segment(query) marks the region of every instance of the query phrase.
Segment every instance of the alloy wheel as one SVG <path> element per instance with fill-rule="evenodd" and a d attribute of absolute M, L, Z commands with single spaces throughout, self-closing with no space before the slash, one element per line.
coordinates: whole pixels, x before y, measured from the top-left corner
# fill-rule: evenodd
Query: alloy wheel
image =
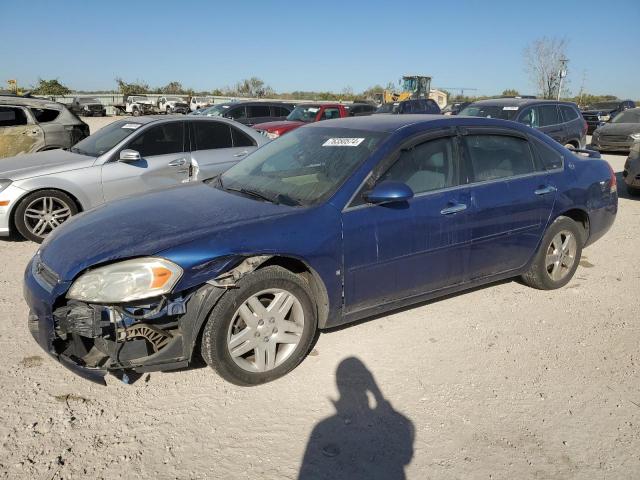
<path fill-rule="evenodd" d="M 35 236 L 42 238 L 69 218 L 72 214 L 70 206 L 65 202 L 58 198 L 47 196 L 43 196 L 35 199 L 27 205 L 24 215 L 24 222 L 28 230 Z"/>
<path fill-rule="evenodd" d="M 571 271 L 575 261 L 577 249 L 577 243 L 574 234 L 564 229 L 554 236 L 549 245 L 547 251 L 545 261 L 546 270 L 550 278 L 554 281 L 562 281 Z"/>
<path fill-rule="evenodd" d="M 254 372 L 264 372 L 272 370 L 283 363 L 295 350 L 301 339 L 304 328 L 304 311 L 301 303 L 291 292 L 281 289 L 268 289 L 252 295 L 237 309 L 229 326 L 227 337 L 227 346 L 229 353 L 236 364 L 244 370 Z"/>

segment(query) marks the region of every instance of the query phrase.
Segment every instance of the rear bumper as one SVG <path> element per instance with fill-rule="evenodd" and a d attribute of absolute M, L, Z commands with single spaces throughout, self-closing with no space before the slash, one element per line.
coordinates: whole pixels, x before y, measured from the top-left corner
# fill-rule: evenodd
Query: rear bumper
<path fill-rule="evenodd" d="M 622 173 L 624 181 L 626 185 L 631 187 L 640 188 L 640 158 L 632 159 L 628 158 L 625 163 L 623 173 Z"/>
<path fill-rule="evenodd" d="M 618 208 L 618 195 L 615 191 L 608 200 L 602 204 L 599 208 L 595 208 L 589 211 L 589 237 L 584 245 L 585 247 L 594 243 L 606 234 L 614 224 Z"/>

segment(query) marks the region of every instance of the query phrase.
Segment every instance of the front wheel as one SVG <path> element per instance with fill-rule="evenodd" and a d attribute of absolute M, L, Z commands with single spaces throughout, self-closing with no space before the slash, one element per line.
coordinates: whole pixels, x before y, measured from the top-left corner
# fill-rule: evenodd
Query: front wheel
<path fill-rule="evenodd" d="M 41 190 L 26 196 L 17 207 L 14 219 L 17 230 L 23 237 L 34 242 L 41 243 L 49 233 L 66 221 L 72 216 L 78 213 L 78 209 L 76 204 L 70 196 L 62 192 L 55 190 Z"/>
<path fill-rule="evenodd" d="M 317 329 L 317 319 L 310 289 L 304 279 L 281 267 L 269 266 L 247 275 L 238 282 L 237 287 L 226 292 L 211 313 L 203 332 L 201 348 L 202 357 L 220 376 L 234 384 L 245 386 L 257 385 L 277 379 L 294 369 L 304 359 L 311 346 Z"/>
<path fill-rule="evenodd" d="M 561 216 L 556 219 L 546 231 L 539 248 L 529 269 L 522 277 L 523 281 L 528 285 L 534 288 L 545 290 L 561 288 L 571 280 L 578 266 L 581 256 L 584 232 L 582 228 L 572 219 Z"/>
<path fill-rule="evenodd" d="M 135 108 L 132 112 L 133 116 L 137 117 L 141 114 L 139 109 Z"/>

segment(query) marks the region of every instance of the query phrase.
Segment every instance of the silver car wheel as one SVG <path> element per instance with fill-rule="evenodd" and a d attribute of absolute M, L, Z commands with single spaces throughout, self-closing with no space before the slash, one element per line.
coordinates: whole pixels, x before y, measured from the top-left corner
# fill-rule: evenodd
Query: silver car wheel
<path fill-rule="evenodd" d="M 60 199 L 52 197 L 46 196 L 37 198 L 28 204 L 24 214 L 24 222 L 27 228 L 33 235 L 43 238 L 51 231 L 68 219 L 72 214 L 70 206 Z"/>
<path fill-rule="evenodd" d="M 571 271 L 576 259 L 577 245 L 575 236 L 567 230 L 563 230 L 554 236 L 547 250 L 545 264 L 547 273 L 552 280 L 557 282 L 563 280 Z"/>
<path fill-rule="evenodd" d="M 235 363 L 244 370 L 254 372 L 264 372 L 272 370 L 284 362 L 295 350 L 301 339 L 304 328 L 304 312 L 301 303 L 291 292 L 281 289 L 269 289 L 257 293 L 248 298 L 236 311 L 230 324 L 227 336 L 227 347 L 230 354 Z"/>

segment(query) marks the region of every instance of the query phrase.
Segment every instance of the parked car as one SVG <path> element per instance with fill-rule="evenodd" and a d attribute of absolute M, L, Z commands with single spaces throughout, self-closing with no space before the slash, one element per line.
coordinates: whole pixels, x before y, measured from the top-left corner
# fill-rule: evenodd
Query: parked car
<path fill-rule="evenodd" d="M 611 120 L 607 123 L 603 123 L 593 132 L 591 148 L 600 151 L 629 151 L 634 143 L 640 141 L 640 108 L 628 109 L 618 114 Z"/>
<path fill-rule="evenodd" d="M 337 103 L 322 103 L 318 104 L 303 104 L 296 106 L 284 121 L 270 122 L 260 123 L 253 126 L 253 128 L 267 136 L 268 138 L 273 139 L 302 126 L 309 123 L 325 120 L 348 117 L 349 112 L 345 105 Z"/>
<path fill-rule="evenodd" d="M 0 159 L 17 155 L 55 149 L 68 148 L 89 135 L 89 127 L 62 104 L 40 99 L 15 96 L 0 96 Z M 4 161 L 0 162 L 1 169 Z"/>
<path fill-rule="evenodd" d="M 50 232 L 75 214 L 121 197 L 141 192 L 204 179 L 220 173 L 269 140 L 252 129 L 225 119 L 150 116 L 133 120 L 122 120 L 111 123 L 78 143 L 68 151 L 59 150 L 17 157 L 0 162 L 0 236 L 8 235 L 13 227 L 22 237 L 41 243 Z"/>
<path fill-rule="evenodd" d="M 70 110 L 77 115 L 86 116 L 106 116 L 106 109 L 98 99 L 91 97 L 92 98 L 84 97 L 74 97 L 71 104 L 69 106 Z"/>
<path fill-rule="evenodd" d="M 614 118 L 619 113 L 631 108 L 635 108 L 636 106 L 634 102 L 630 100 L 618 100 L 612 101 L 601 102 L 585 107 L 582 112 L 582 115 L 588 125 L 588 134 L 590 134 L 603 122 L 607 122 Z"/>
<path fill-rule="evenodd" d="M 136 116 L 153 114 L 156 106 L 153 100 L 145 95 L 129 95 L 125 100 L 123 104 L 115 104 L 113 105 L 118 114 L 126 114 Z"/>
<path fill-rule="evenodd" d="M 431 99 L 413 99 L 411 100 L 407 100 L 383 104 L 376 110 L 375 114 L 440 114 L 441 110 L 435 101 Z"/>
<path fill-rule="evenodd" d="M 161 113 L 170 114 L 179 113 L 184 114 L 188 114 L 190 110 L 188 102 L 182 97 L 178 96 L 172 96 L 162 96 L 158 98 L 158 111 Z"/>
<path fill-rule="evenodd" d="M 349 104 L 344 105 L 348 112 L 349 116 L 365 116 L 373 114 L 378 108 L 376 104 L 360 102 Z"/>
<path fill-rule="evenodd" d="M 232 102 L 219 104 L 200 110 L 199 114 L 203 116 L 217 116 L 231 119 L 249 126 L 256 124 L 274 121 L 284 121 L 294 108 L 294 105 L 281 102 L 256 102 Z"/>
<path fill-rule="evenodd" d="M 181 368 L 200 356 L 224 378 L 239 385 L 254 385 L 273 380 L 292 370 L 305 357 L 320 330 L 506 278 L 521 276 L 530 287 L 553 290 L 568 283 L 577 269 L 583 248 L 601 238 L 613 224 L 617 210 L 616 177 L 608 163 L 598 158 L 579 157 L 536 130 L 514 122 L 466 117 L 381 115 L 320 122 L 302 127 L 268 144 L 213 180 L 117 201 L 74 219 L 54 232 L 26 268 L 24 293 L 29 309 L 29 328 L 41 347 L 68 368 L 86 378 L 102 383 L 107 371 L 130 383 L 143 372 Z M 413 335 L 406 341 L 424 341 Z"/>
<path fill-rule="evenodd" d="M 628 157 L 624 165 L 623 176 L 629 194 L 636 196 L 640 196 L 640 140 L 636 140 L 632 146 Z"/>
<path fill-rule="evenodd" d="M 443 116 L 444 115 L 456 115 L 465 108 L 472 103 L 470 102 L 456 102 L 446 106 L 442 111 Z"/>
<path fill-rule="evenodd" d="M 189 105 L 192 112 L 214 105 L 214 98 L 209 96 L 195 96 L 191 98 Z"/>
<path fill-rule="evenodd" d="M 461 111 L 458 115 L 467 116 L 475 116 L 515 121 L 537 129 L 545 133 L 562 145 L 579 149 L 585 148 L 587 127 L 586 121 L 582 117 L 576 104 L 569 102 L 562 102 L 550 100 L 519 98 L 501 98 L 474 102 Z"/>

